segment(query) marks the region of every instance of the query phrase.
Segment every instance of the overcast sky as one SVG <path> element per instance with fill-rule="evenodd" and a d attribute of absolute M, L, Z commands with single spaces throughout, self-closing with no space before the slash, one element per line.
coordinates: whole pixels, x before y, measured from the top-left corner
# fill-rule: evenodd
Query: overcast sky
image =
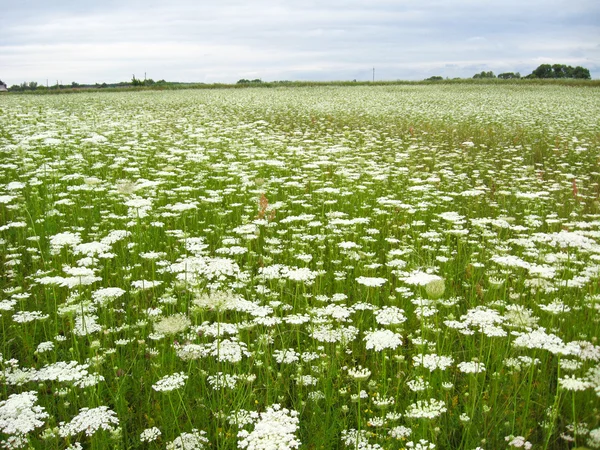
<path fill-rule="evenodd" d="M 377 80 L 418 80 L 434 75 L 449 77 L 469 77 L 481 71 L 529 73 L 541 63 L 561 63 L 589 68 L 593 78 L 600 78 L 600 2 L 596 0 L 421 0 L 279 0 L 195 0 L 110 0 L 96 1 L 74 0 L 13 0 L 0 7 L 0 79 L 9 85 L 30 81 L 69 84 L 73 81 L 84 83 L 128 81 L 132 76 L 173 81 L 234 82 L 241 78 L 271 80 L 370 80 L 374 66 Z"/>

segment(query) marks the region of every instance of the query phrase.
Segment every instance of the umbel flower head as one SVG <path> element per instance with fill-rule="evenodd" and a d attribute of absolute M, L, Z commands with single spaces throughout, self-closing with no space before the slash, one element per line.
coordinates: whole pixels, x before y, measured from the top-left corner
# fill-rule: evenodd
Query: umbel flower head
<path fill-rule="evenodd" d="M 439 278 L 440 279 L 433 279 L 427 283 L 425 288 L 427 295 L 430 299 L 434 300 L 438 299 L 442 297 L 445 291 L 445 283 L 443 279 Z"/>
<path fill-rule="evenodd" d="M 25 442 L 25 436 L 36 428 L 43 425 L 43 419 L 48 418 L 48 413 L 44 411 L 44 408 L 35 404 L 37 401 L 37 393 L 33 391 L 10 395 L 8 399 L 0 402 L 0 432 L 17 437 L 18 442 L 22 441 Z"/>
<path fill-rule="evenodd" d="M 301 442 L 296 438 L 295 434 L 298 428 L 299 419 L 296 411 L 291 411 L 285 408 L 281 408 L 279 404 L 274 404 L 265 411 L 256 416 L 254 430 L 250 432 L 246 430 L 242 430 L 238 432 L 238 448 L 252 450 L 274 449 L 281 450 L 296 449 L 300 446 Z"/>
<path fill-rule="evenodd" d="M 156 332 L 161 334 L 168 335 L 176 334 L 186 330 L 191 324 L 191 322 L 189 318 L 183 314 L 180 313 L 165 317 L 158 322 L 154 324 L 154 328 Z"/>
<path fill-rule="evenodd" d="M 119 423 L 116 413 L 106 406 L 101 406 L 91 409 L 86 407 L 81 409 L 78 415 L 73 418 L 70 423 L 61 422 L 58 430 L 60 437 L 74 436 L 83 432 L 88 436 L 90 436 L 100 429 L 108 431 L 114 431 Z"/>

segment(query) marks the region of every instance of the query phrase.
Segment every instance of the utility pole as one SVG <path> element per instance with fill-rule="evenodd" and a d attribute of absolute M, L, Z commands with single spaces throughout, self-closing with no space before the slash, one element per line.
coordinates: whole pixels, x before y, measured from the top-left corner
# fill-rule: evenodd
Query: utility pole
<path fill-rule="evenodd" d="M 375 69 L 373 66 L 373 75 L 372 80 L 374 83 L 375 79 Z"/>

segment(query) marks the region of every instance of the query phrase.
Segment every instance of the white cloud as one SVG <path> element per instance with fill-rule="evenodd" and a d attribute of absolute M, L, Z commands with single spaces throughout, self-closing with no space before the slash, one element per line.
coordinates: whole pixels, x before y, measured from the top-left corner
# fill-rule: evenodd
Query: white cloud
<path fill-rule="evenodd" d="M 420 79 L 435 74 L 446 76 L 469 76 L 481 70 L 528 72 L 544 61 L 583 65 L 594 71 L 600 68 L 600 55 L 598 49 L 599 23 L 600 6 L 591 1 L 548 0 L 489 2 L 466 0 L 429 1 L 355 0 L 302 1 L 279 0 L 201 2 L 180 0 L 168 2 L 130 0 L 97 2 L 60 0 L 49 6 L 40 0 L 25 0 L 6 6 L 0 19 L 3 36 L 0 46 L 2 79 L 12 84 L 27 80 L 75 80 L 79 82 L 123 81 L 146 71 L 152 78 L 179 81 L 234 81 L 249 74 L 265 79 L 298 79 L 313 76 L 317 79 L 370 79 L 373 65 L 379 79 Z"/>

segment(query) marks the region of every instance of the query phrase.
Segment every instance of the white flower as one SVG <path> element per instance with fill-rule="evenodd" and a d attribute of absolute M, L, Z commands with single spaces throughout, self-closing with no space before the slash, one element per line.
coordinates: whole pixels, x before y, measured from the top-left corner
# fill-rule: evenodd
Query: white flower
<path fill-rule="evenodd" d="M 565 375 L 567 376 L 558 379 L 559 385 L 561 388 L 570 391 L 582 391 L 587 389 L 592 385 L 588 381 L 578 378 L 574 376 Z"/>
<path fill-rule="evenodd" d="M 386 283 L 388 279 L 377 277 L 365 277 L 361 276 L 357 278 L 356 277 L 356 282 L 359 284 L 370 287 L 379 287 Z"/>
<path fill-rule="evenodd" d="M 394 306 L 386 306 L 375 312 L 375 319 L 379 325 L 397 325 L 402 323 L 407 320 L 404 314 L 404 310 Z"/>
<path fill-rule="evenodd" d="M 402 345 L 401 336 L 398 334 L 386 329 L 387 330 L 378 330 L 370 331 L 365 333 L 366 349 L 373 349 L 376 351 L 380 351 L 389 348 L 394 349 Z"/>
<path fill-rule="evenodd" d="M 181 372 L 170 375 L 167 375 L 155 383 L 152 387 L 155 391 L 162 392 L 168 392 L 183 387 L 185 384 L 185 380 L 189 379 L 187 374 Z"/>
<path fill-rule="evenodd" d="M 92 409 L 86 408 L 82 408 L 77 416 L 74 417 L 69 423 L 61 422 L 58 430 L 60 437 L 74 436 L 83 432 L 88 436 L 90 436 L 100 429 L 110 431 L 114 431 L 118 425 L 119 421 L 115 412 L 111 410 L 106 406 L 101 406 Z"/>
<path fill-rule="evenodd" d="M 152 427 L 152 428 L 145 429 L 140 435 L 140 441 L 143 442 L 152 442 L 156 440 L 162 434 L 160 430 L 156 427 Z"/>
<path fill-rule="evenodd" d="M 364 368 L 360 365 L 356 368 L 354 368 L 348 369 L 348 375 L 354 379 L 358 381 L 365 381 L 370 377 L 371 373 L 371 372 L 368 368 Z"/>
<path fill-rule="evenodd" d="M 299 425 L 298 412 L 282 408 L 277 404 L 275 404 L 256 417 L 253 431 L 242 430 L 238 432 L 238 449 L 259 450 L 275 449 L 280 450 L 297 449 L 301 444 L 295 435 Z"/>
<path fill-rule="evenodd" d="M 208 439 L 205 436 L 206 432 L 197 430 L 198 429 L 192 429 L 190 433 L 185 432 L 171 442 L 167 443 L 166 450 L 200 450 L 205 448 L 205 444 L 209 443 Z"/>
<path fill-rule="evenodd" d="M 36 428 L 40 427 L 44 424 L 43 419 L 49 418 L 43 407 L 34 404 L 37 402 L 37 393 L 33 391 L 10 395 L 8 399 L 0 402 L 0 431 L 9 435 L 15 435 L 22 438 Z"/>
<path fill-rule="evenodd" d="M 407 284 L 412 285 L 425 286 L 433 281 L 444 280 L 440 276 L 433 274 L 428 273 L 417 270 L 418 271 L 414 271 L 407 276 L 400 278 Z"/>
<path fill-rule="evenodd" d="M 419 400 L 415 403 L 411 404 L 407 409 L 405 413 L 405 417 L 412 418 L 424 418 L 431 419 L 435 418 L 439 416 L 443 413 L 447 411 L 445 404 L 443 401 L 431 398 L 431 399 L 424 401 Z"/>
<path fill-rule="evenodd" d="M 470 362 L 462 362 L 457 365 L 458 368 L 461 372 L 466 373 L 480 373 L 485 371 L 485 367 L 484 364 L 476 361 L 472 361 Z"/>
<path fill-rule="evenodd" d="M 158 322 L 154 324 L 154 330 L 158 333 L 166 335 L 170 335 L 179 333 L 186 330 L 191 324 L 191 320 L 185 315 L 180 313 L 165 317 Z"/>
<path fill-rule="evenodd" d="M 444 370 L 450 366 L 453 362 L 453 358 L 448 356 L 442 356 L 435 354 L 421 354 L 413 356 L 413 360 L 415 367 L 423 366 L 431 371 L 438 369 Z"/>
<path fill-rule="evenodd" d="M 511 436 L 506 436 L 505 439 L 510 447 L 521 448 L 525 448 L 523 449 L 528 450 L 532 448 L 532 444 L 528 441 L 527 442 L 523 436 L 517 436 L 509 435 Z"/>

